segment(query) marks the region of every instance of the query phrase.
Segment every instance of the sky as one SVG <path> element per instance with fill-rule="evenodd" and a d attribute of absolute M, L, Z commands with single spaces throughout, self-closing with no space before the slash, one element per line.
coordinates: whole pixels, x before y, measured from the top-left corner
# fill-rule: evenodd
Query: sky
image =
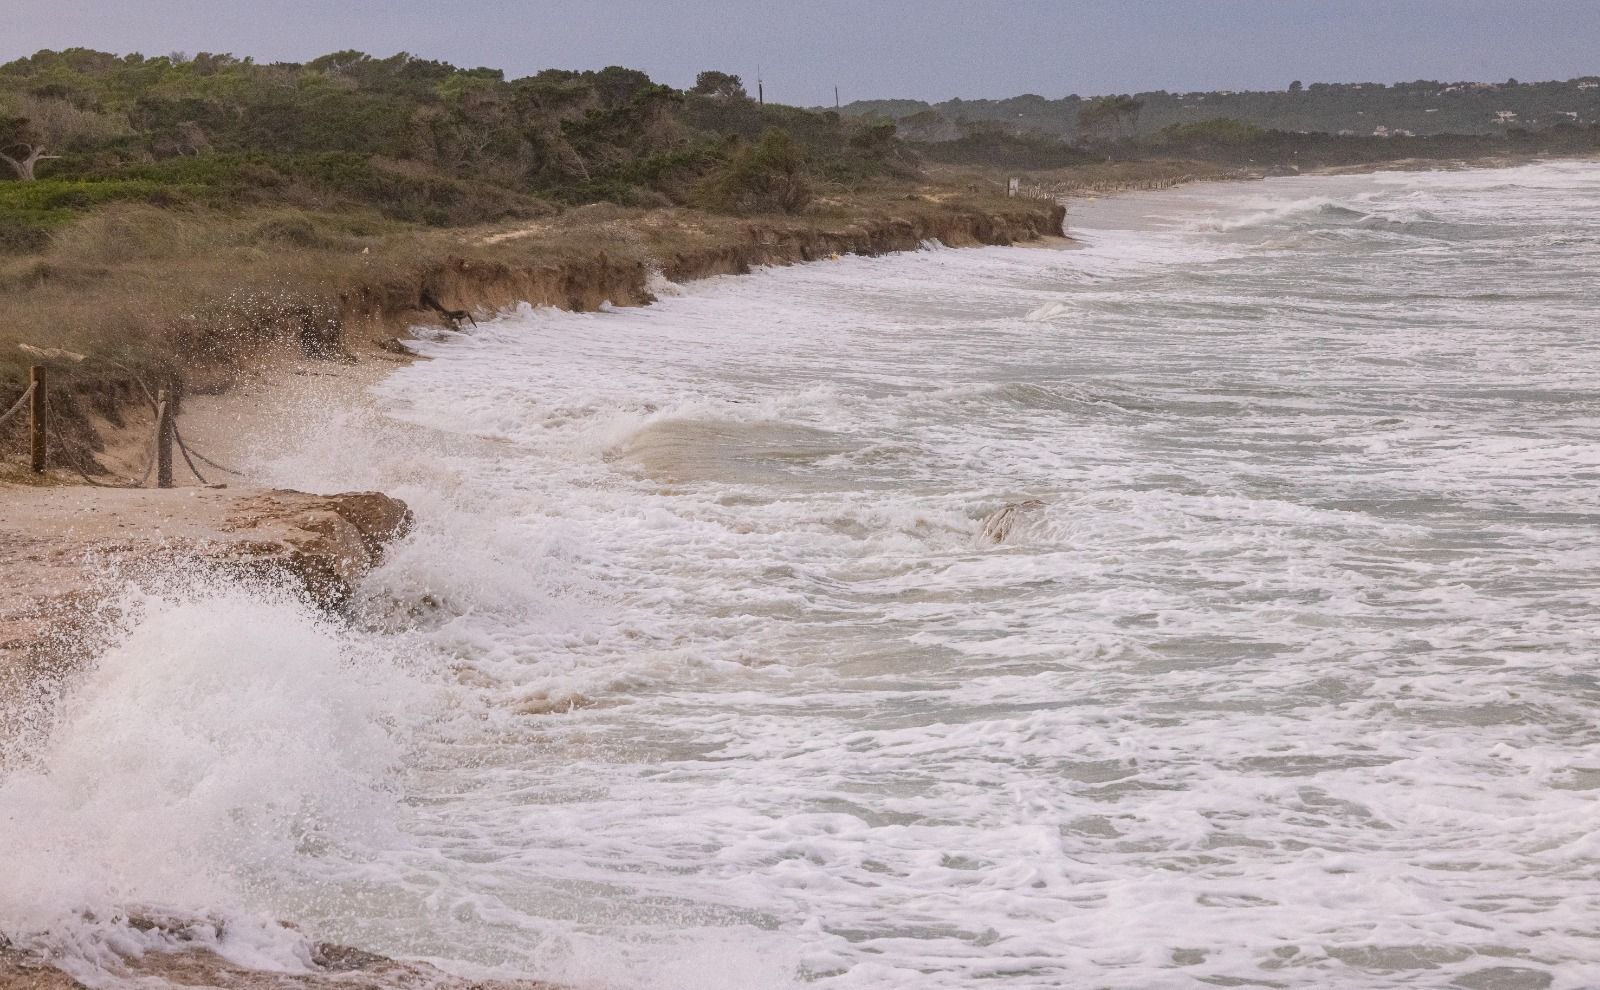
<path fill-rule="evenodd" d="M 1153 90 L 1282 89 L 1291 81 L 1553 80 L 1600 73 L 1600 0 L 919 0 L 213 0 L 0 0 L 0 62 L 44 48 L 83 46 L 122 53 L 229 52 L 263 61 L 300 60 L 349 47 L 384 56 L 401 50 L 462 65 L 499 67 L 514 77 L 551 67 L 597 68 L 614 63 L 644 70 L 659 81 L 683 88 L 704 68 L 741 74 L 753 90 L 758 70 L 770 100 L 805 105 L 832 104 L 835 85 L 844 99 L 1048 96 Z"/>

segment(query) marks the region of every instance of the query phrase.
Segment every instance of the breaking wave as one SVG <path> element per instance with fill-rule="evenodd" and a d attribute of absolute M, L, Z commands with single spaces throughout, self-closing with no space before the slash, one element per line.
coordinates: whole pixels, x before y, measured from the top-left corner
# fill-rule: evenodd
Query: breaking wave
<path fill-rule="evenodd" d="M 179 914 L 230 958 L 293 972 L 308 944 L 273 921 L 374 951 L 599 987 L 1055 987 L 1270 983 L 1290 987 L 1585 987 L 1593 964 L 1595 731 L 1593 477 L 1600 440 L 1600 348 L 1587 328 L 1600 176 L 1594 165 L 1547 164 L 1505 171 L 1288 179 L 1106 200 L 1072 211 L 1082 251 L 943 250 L 768 271 L 658 291 L 655 307 L 578 315 L 531 308 L 421 347 L 429 357 L 279 441 L 252 468 L 277 484 L 392 490 L 417 511 L 418 527 L 366 581 L 349 621 L 329 620 L 270 590 L 201 582 L 179 591 L 128 590 L 112 643 L 72 685 L 49 729 L 0 777 L 0 932 L 94 967 L 106 954 L 162 946 L 132 913 Z"/>

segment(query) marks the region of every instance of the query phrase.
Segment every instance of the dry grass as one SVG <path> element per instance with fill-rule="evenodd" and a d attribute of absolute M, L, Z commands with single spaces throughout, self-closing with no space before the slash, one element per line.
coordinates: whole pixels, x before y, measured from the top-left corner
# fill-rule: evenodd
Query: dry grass
<path fill-rule="evenodd" d="M 42 254 L 0 258 L 0 387 L 20 381 L 29 359 L 16 344 L 63 348 L 132 367 L 197 368 L 214 361 L 235 361 L 255 347 L 297 339 L 305 309 L 319 322 L 348 316 L 349 297 L 361 289 L 383 291 L 387 304 L 411 311 L 381 316 L 412 315 L 420 285 L 446 260 L 518 269 L 551 268 L 604 256 L 617 263 L 655 265 L 676 254 L 747 241 L 755 221 L 685 209 L 640 210 L 606 204 L 577 208 L 548 219 L 494 227 L 441 230 L 400 224 L 368 214 L 323 214 L 290 210 L 225 213 L 121 203 L 94 213 L 60 231 Z M 954 210 L 1007 208 L 984 195 L 951 198 L 897 190 L 823 198 L 807 216 L 774 219 L 788 228 L 838 229 L 869 218 Z"/>
<path fill-rule="evenodd" d="M 318 323 L 339 321 L 342 295 L 362 286 L 409 285 L 413 303 L 423 274 L 443 257 L 464 256 L 483 261 L 524 258 L 532 242 L 493 248 L 468 232 L 412 227 L 364 215 L 328 215 L 281 210 L 228 214 L 125 204 L 90 215 L 60 232 L 42 254 L 0 260 L 0 384 L 19 382 L 29 359 L 16 344 L 63 348 L 89 355 L 92 364 L 114 362 L 136 368 L 196 370 L 217 362 L 230 362 L 263 345 L 299 342 L 306 312 Z M 537 246 L 553 257 L 585 249 L 580 242 L 555 253 L 542 237 Z"/>

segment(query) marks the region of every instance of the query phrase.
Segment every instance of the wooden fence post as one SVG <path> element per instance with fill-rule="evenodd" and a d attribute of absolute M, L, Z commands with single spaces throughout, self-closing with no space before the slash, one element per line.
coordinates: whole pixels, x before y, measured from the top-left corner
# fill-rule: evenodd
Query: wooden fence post
<path fill-rule="evenodd" d="M 167 389 L 160 389 L 157 394 L 158 415 L 157 432 L 157 486 L 164 489 L 174 487 L 172 462 L 173 430 L 173 413 L 170 395 Z"/>
<path fill-rule="evenodd" d="M 30 385 L 32 389 L 30 404 L 31 425 L 30 436 L 31 469 L 36 474 L 45 472 L 47 455 L 47 374 L 45 366 L 35 365 L 30 367 Z"/>

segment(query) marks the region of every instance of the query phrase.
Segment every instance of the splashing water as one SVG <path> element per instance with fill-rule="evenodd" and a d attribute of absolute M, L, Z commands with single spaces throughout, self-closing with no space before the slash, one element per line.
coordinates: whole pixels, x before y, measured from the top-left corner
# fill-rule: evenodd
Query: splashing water
<path fill-rule="evenodd" d="M 1595 481 L 1600 478 L 1599 166 L 1563 162 L 1492 171 L 1274 180 L 1114 199 L 1073 212 L 1082 249 L 941 251 L 812 265 L 690 285 L 649 308 L 578 315 L 531 309 L 444 341 L 260 470 L 284 485 L 393 490 L 418 511 L 419 528 L 367 583 L 356 629 L 340 628 L 272 597 L 225 587 L 145 603 L 65 706 L 52 739 L 0 785 L 0 844 L 18 865 L 0 896 L 0 931 L 58 929 L 87 906 L 134 902 L 292 919 L 320 936 L 384 952 L 615 987 L 1182 987 L 1587 987 L 1600 967 L 1595 800 L 1600 774 Z M 292 951 L 254 948 L 287 968 Z"/>

